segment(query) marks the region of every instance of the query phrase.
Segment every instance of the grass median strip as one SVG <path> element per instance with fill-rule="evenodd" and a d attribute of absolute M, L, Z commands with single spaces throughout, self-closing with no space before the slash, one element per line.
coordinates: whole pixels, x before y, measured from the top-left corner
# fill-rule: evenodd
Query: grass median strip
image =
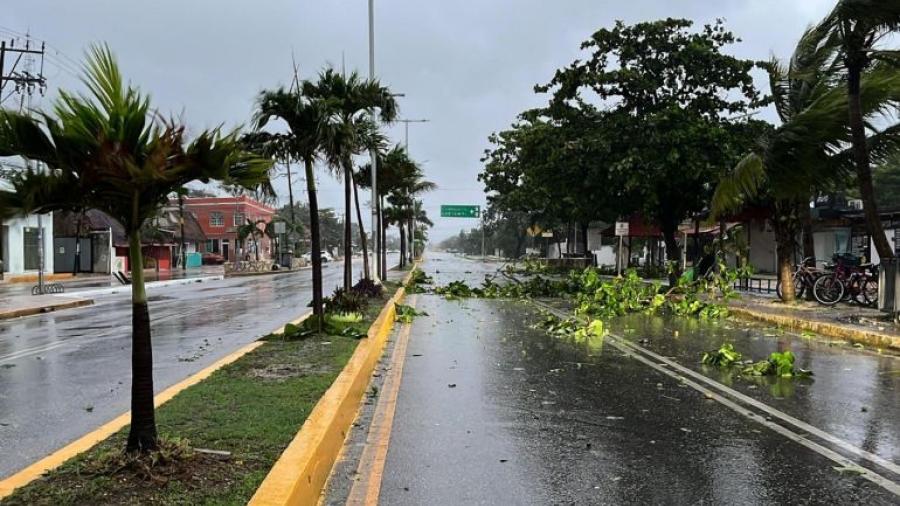
<path fill-rule="evenodd" d="M 157 410 L 157 419 L 163 440 L 163 449 L 153 461 L 130 459 L 122 453 L 127 428 L 31 484 L 18 490 L 0 503 L 4 505 L 37 504 L 246 504 L 323 394 L 330 386 L 354 352 L 359 341 L 347 335 L 314 335 L 300 340 L 269 339 L 265 344 L 215 373 L 206 380 L 184 391 Z M 387 290 L 383 300 L 374 299 L 364 313 L 364 319 L 357 324 L 364 330 L 374 321 L 388 295 L 393 293 L 394 285 Z"/>

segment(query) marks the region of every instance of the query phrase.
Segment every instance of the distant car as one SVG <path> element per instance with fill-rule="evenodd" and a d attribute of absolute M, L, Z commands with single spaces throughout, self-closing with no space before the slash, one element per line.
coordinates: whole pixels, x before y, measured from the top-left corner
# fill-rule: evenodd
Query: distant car
<path fill-rule="evenodd" d="M 209 252 L 204 252 L 201 257 L 203 265 L 219 265 L 224 264 L 225 260 L 223 256 L 217 253 Z"/>
<path fill-rule="evenodd" d="M 321 257 L 322 263 L 327 263 L 333 261 L 333 257 L 326 251 L 321 252 Z M 312 262 L 312 256 L 311 252 L 303 255 L 303 258 L 308 262 Z"/>

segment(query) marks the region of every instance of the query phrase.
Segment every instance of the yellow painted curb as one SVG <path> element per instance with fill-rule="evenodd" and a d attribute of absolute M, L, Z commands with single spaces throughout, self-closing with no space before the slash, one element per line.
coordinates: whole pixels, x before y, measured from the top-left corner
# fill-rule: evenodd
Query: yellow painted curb
<path fill-rule="evenodd" d="M 405 294 L 405 288 L 418 264 L 414 265 L 403 281 L 402 285 L 387 303 L 369 329 L 367 338 L 361 340 L 349 361 L 331 386 L 320 399 L 292 441 L 274 465 L 248 504 L 253 506 L 272 505 L 313 505 L 317 503 L 352 423 L 356 418 L 360 402 L 376 364 L 382 354 L 388 337 L 394 325 L 395 313 L 395 304 L 401 301 Z"/>
<path fill-rule="evenodd" d="M 781 326 L 794 330 L 803 330 L 838 338 L 878 348 L 886 348 L 900 351 L 900 338 L 879 332 L 853 328 L 835 323 L 801 319 L 786 315 L 756 311 L 748 308 L 729 306 L 729 311 L 735 316 Z"/>
<path fill-rule="evenodd" d="M 68 460 L 88 450 L 100 442 L 106 439 L 130 423 L 130 411 L 117 417 L 91 432 L 38 461 L 0 482 L 0 499 L 7 497 L 16 489 L 26 485 L 41 476 L 45 473 L 58 467 Z M 255 341 L 230 354 L 182 381 L 165 389 L 154 397 L 154 404 L 158 407 L 171 399 L 184 390 L 204 380 L 217 370 L 233 362 L 262 345 L 263 341 Z M 310 313 L 307 313 L 290 323 L 298 324 L 308 317 Z M 281 326 L 271 333 L 282 332 L 285 326 Z"/>
<path fill-rule="evenodd" d="M 54 311 L 81 307 L 94 304 L 92 299 L 71 299 L 67 301 L 62 301 L 57 303 L 38 306 L 26 307 L 0 312 L 0 320 L 5 319 L 9 319 L 46 313 Z"/>

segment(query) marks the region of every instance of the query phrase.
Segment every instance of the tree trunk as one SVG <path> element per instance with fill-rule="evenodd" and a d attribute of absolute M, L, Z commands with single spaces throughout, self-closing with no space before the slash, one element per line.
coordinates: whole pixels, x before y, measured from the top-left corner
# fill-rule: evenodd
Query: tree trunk
<path fill-rule="evenodd" d="M 383 215 L 383 208 L 384 206 L 383 197 L 379 197 L 378 212 L 379 222 L 381 229 L 381 239 L 380 243 L 382 256 L 382 280 L 386 280 L 388 271 L 387 260 L 387 255 L 386 236 L 388 225 L 385 221 Z"/>
<path fill-rule="evenodd" d="M 400 235 L 400 267 L 402 268 L 406 266 L 406 253 L 407 255 L 406 246 L 406 239 L 405 228 L 401 219 L 398 223 L 398 227 Z"/>
<path fill-rule="evenodd" d="M 796 230 L 793 204 L 786 202 L 781 202 L 775 204 L 775 215 L 772 223 L 775 235 L 776 243 L 778 277 L 781 284 L 781 291 L 784 302 L 791 303 L 795 301 L 795 290 L 793 280 L 793 262 L 795 253 L 796 235 Z"/>
<path fill-rule="evenodd" d="M 409 263 L 412 264 L 415 262 L 415 245 L 413 233 L 414 225 L 414 218 L 410 217 L 408 221 L 407 231 L 408 241 L 407 241 L 409 256 Z M 414 212 L 414 207 L 411 207 L 411 213 Z"/>
<path fill-rule="evenodd" d="M 367 280 L 371 279 L 368 252 L 367 240 L 361 213 L 358 190 L 358 186 L 354 180 L 353 182 L 354 196 L 356 213 L 357 217 L 359 234 L 361 243 L 363 259 L 363 277 Z"/>
<path fill-rule="evenodd" d="M 317 321 L 318 329 L 321 333 L 323 324 L 323 294 L 320 227 L 318 211 L 317 195 L 315 185 L 313 164 L 311 160 L 305 160 L 305 167 L 310 218 L 310 228 L 311 250 L 313 297 L 313 314 Z"/>
<path fill-rule="evenodd" d="M 158 448 L 158 440 L 155 422 L 152 347 L 148 304 L 145 290 L 140 230 L 134 230 L 129 233 L 129 250 L 132 280 L 132 362 L 131 415 L 131 423 L 126 448 L 126 452 L 147 452 Z"/>
<path fill-rule="evenodd" d="M 665 220 L 660 224 L 663 235 L 665 244 L 667 262 L 672 266 L 669 275 L 669 282 L 672 287 L 676 284 L 681 274 L 679 259 L 680 259 L 680 250 L 676 240 L 677 228 L 677 223 L 671 220 Z"/>
<path fill-rule="evenodd" d="M 352 230 L 350 220 L 352 208 L 351 206 L 352 178 L 350 171 L 345 168 L 344 173 L 345 210 L 344 217 L 344 262 L 343 285 L 344 291 L 348 293 L 352 285 Z"/>
<path fill-rule="evenodd" d="M 893 250 L 888 241 L 878 212 L 873 184 L 863 116 L 861 106 L 861 75 L 863 67 L 863 62 L 848 63 L 848 88 L 849 122 L 852 139 L 852 145 L 860 193 L 863 204 L 867 228 L 876 250 L 882 262 L 893 257 Z"/>

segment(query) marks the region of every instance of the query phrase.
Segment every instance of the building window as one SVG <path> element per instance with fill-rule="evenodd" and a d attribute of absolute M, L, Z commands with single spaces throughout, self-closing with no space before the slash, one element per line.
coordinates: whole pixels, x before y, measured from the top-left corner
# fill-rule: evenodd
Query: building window
<path fill-rule="evenodd" d="M 218 251 L 218 244 L 216 240 L 214 239 L 207 239 L 206 242 L 205 251 L 211 253 L 217 253 Z"/>
<path fill-rule="evenodd" d="M 26 227 L 23 230 L 24 237 L 23 246 L 24 266 L 25 270 L 38 270 L 40 266 L 39 247 L 40 234 L 38 228 Z"/>
<path fill-rule="evenodd" d="M 209 216 L 209 222 L 211 227 L 224 227 L 224 217 L 223 213 L 219 212 L 211 212 Z"/>
<path fill-rule="evenodd" d="M 235 213 L 233 219 L 233 226 L 240 226 L 244 225 L 246 221 L 245 219 L 245 215 L 242 213 Z"/>

